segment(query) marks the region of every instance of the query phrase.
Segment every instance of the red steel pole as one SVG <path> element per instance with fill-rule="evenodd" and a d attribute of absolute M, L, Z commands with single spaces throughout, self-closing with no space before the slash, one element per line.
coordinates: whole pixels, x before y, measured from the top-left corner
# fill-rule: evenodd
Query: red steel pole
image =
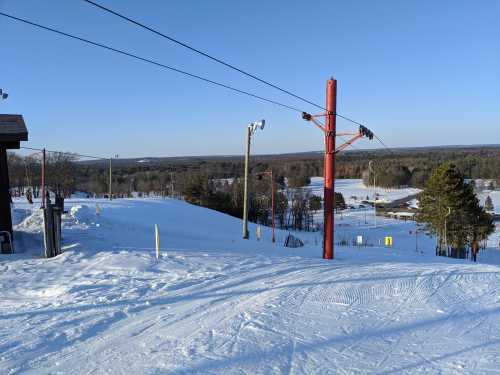
<path fill-rule="evenodd" d="M 270 175 L 271 177 L 271 181 L 272 207 L 272 241 L 274 244 L 275 240 L 275 186 L 273 177 L 273 173 L 272 170 Z"/>
<path fill-rule="evenodd" d="M 335 143 L 336 121 L 336 103 L 337 81 L 333 78 L 327 81 L 326 96 L 326 107 L 325 146 L 324 173 L 324 232 L 323 259 L 334 259 L 334 204 L 335 188 L 334 184 L 335 176 Z"/>
<path fill-rule="evenodd" d="M 45 168 L 46 156 L 46 152 L 45 147 L 42 151 L 42 157 L 41 176 L 41 207 L 42 209 L 45 208 Z"/>

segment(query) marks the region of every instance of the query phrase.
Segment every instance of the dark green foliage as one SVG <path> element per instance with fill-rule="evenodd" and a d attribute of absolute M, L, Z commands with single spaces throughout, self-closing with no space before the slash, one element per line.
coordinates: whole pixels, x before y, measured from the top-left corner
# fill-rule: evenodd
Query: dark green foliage
<path fill-rule="evenodd" d="M 207 176 L 200 174 L 191 174 L 187 179 L 183 187 L 182 194 L 187 202 L 199 205 L 207 205 L 209 201 L 209 197 L 212 192 L 209 185 L 209 181 Z"/>
<path fill-rule="evenodd" d="M 288 207 L 288 199 L 286 195 L 282 192 L 277 192 L 276 195 L 275 199 L 276 211 L 276 219 L 281 229 L 285 227 L 286 219 L 286 215 Z"/>
<path fill-rule="evenodd" d="M 485 201 L 485 206 L 484 206 L 487 211 L 492 211 L 494 210 L 494 206 L 492 200 L 490 196 L 487 196 L 486 200 Z"/>
<path fill-rule="evenodd" d="M 335 209 L 338 210 L 342 210 L 346 208 L 346 204 L 343 196 L 342 193 L 338 192 L 335 192 Z"/>
<path fill-rule="evenodd" d="M 410 185 L 412 181 L 412 174 L 406 166 L 393 163 L 382 162 L 375 165 L 374 168 L 374 174 L 367 169 L 363 174 L 363 181 L 366 186 L 370 186 L 374 184 L 381 187 L 404 187 Z M 425 175 L 421 172 L 415 175 L 415 179 L 421 181 L 425 181 Z"/>
<path fill-rule="evenodd" d="M 485 240 L 494 229 L 492 222 L 492 217 L 485 212 L 484 208 L 480 206 L 471 184 L 465 183 L 463 175 L 456 166 L 450 163 L 445 163 L 433 171 L 427 182 L 424 190 L 419 197 L 420 202 L 417 220 L 422 223 L 427 231 L 438 236 L 439 243 L 437 251 L 439 255 L 449 255 L 457 257 L 464 257 L 466 246 L 478 241 Z"/>
<path fill-rule="evenodd" d="M 309 199 L 309 206 L 310 210 L 314 211 L 318 211 L 321 209 L 322 205 L 322 201 L 321 197 L 314 195 L 312 195 Z"/>

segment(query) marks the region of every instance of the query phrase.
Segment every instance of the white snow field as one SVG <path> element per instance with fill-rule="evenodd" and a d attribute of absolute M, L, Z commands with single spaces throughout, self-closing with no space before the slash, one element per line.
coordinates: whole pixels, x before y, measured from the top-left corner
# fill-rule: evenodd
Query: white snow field
<path fill-rule="evenodd" d="M 343 195 L 347 204 L 354 204 L 359 203 L 368 197 L 372 201 L 374 197 L 374 190 L 378 195 L 377 203 L 390 202 L 421 192 L 421 189 L 411 188 L 393 189 L 376 187 L 375 191 L 372 186 L 364 186 L 362 179 L 337 179 L 335 183 L 335 189 Z M 307 187 L 311 192 L 312 194 L 323 197 L 323 177 L 312 177 L 310 185 Z"/>
<path fill-rule="evenodd" d="M 75 199 L 66 202 L 69 211 L 64 220 L 64 254 L 52 259 L 41 259 L 40 211 L 18 200 L 14 211 L 16 247 L 27 252 L 0 256 L 0 374 L 376 374 L 498 374 L 500 370 L 500 249 L 489 248 L 478 264 L 434 256 L 434 240 L 419 233 L 415 239 L 415 223 L 378 218 L 378 227 L 373 229 L 373 217 L 359 209 L 339 217 L 336 234 L 350 239 L 361 233 L 374 247 L 336 247 L 335 261 L 322 261 L 320 233 L 296 234 L 308 242 L 306 248 L 290 249 L 271 244 L 267 227 L 262 241 L 240 239 L 241 220 L 175 200 L 136 199 L 102 200 Z M 154 259 L 154 223 L 160 226 L 163 254 L 160 260 Z M 394 248 L 378 247 L 378 240 L 387 234 L 394 237 Z M 101 207 L 100 216 L 95 215 L 96 203 Z"/>

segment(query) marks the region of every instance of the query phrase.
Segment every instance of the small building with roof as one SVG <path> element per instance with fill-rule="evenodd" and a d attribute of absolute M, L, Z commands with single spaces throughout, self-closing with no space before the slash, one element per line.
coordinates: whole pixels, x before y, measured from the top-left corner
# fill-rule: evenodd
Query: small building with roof
<path fill-rule="evenodd" d="M 12 252 L 12 243 L 13 237 L 11 211 L 11 204 L 10 187 L 7 158 L 7 149 L 20 149 L 20 141 L 28 141 L 28 132 L 22 115 L 0 114 L 0 252 L 4 253 L 8 253 Z"/>

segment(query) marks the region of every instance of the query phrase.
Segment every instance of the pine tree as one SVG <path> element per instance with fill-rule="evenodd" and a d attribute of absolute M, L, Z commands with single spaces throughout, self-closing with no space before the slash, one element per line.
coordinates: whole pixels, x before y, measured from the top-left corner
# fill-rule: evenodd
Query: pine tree
<path fill-rule="evenodd" d="M 335 204 L 334 209 L 337 210 L 341 210 L 346 209 L 347 206 L 346 205 L 345 200 L 341 192 L 335 192 Z"/>
<path fill-rule="evenodd" d="M 493 203 L 491 197 L 489 196 L 488 195 L 485 201 L 485 204 L 484 209 L 485 207 L 486 211 L 493 211 L 494 209 Z"/>
<path fill-rule="evenodd" d="M 492 219 L 479 204 L 472 185 L 465 182 L 463 176 L 454 164 L 446 163 L 434 170 L 427 182 L 425 189 L 420 195 L 420 202 L 417 220 L 422 223 L 427 231 L 438 236 L 438 244 L 437 254 L 465 258 L 465 249 L 467 245 L 486 238 L 493 230 Z M 452 252 L 447 251 L 449 245 Z"/>

